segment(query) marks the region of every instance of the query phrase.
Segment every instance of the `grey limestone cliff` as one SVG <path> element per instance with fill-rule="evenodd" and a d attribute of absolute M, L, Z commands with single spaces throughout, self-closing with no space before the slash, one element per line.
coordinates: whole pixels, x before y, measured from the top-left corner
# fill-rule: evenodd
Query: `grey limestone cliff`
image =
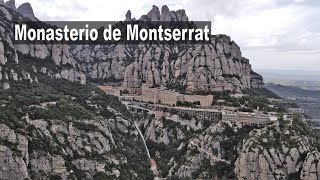
<path fill-rule="evenodd" d="M 15 0 L 9 0 L 5 2 L 5 6 L 13 10 L 16 10 Z"/>
<path fill-rule="evenodd" d="M 24 81 L 26 80 L 32 82 L 37 80 L 38 73 L 47 75 L 53 78 L 61 78 L 73 81 L 77 81 L 83 84 L 86 84 L 86 76 L 78 66 L 76 61 L 72 57 L 71 53 L 69 52 L 70 46 L 63 44 L 40 44 L 42 43 L 35 44 L 31 43 L 23 44 L 15 44 L 12 38 L 13 37 L 12 21 L 18 18 L 23 19 L 23 16 L 12 15 L 5 7 L 0 7 L 1 24 L 0 25 L 0 80 L 5 82 L 16 81 Z M 27 66 L 31 68 L 26 68 Z"/>
<path fill-rule="evenodd" d="M 35 17 L 33 9 L 30 3 L 24 3 L 20 5 L 17 9 L 17 11 L 25 17 L 26 17 L 34 21 L 35 21 L 39 20 Z"/>
<path fill-rule="evenodd" d="M 84 45 L 74 46 L 71 52 L 75 58 L 81 65 L 90 79 L 103 82 L 121 82 L 123 86 L 130 87 L 140 87 L 142 83 L 153 84 L 159 86 L 166 86 L 169 84 L 174 84 L 184 86 L 189 91 L 200 90 L 212 90 L 217 91 L 228 90 L 232 91 L 248 88 L 261 88 L 263 85 L 263 78 L 252 70 L 249 60 L 243 57 L 239 47 L 229 36 L 223 35 L 216 35 L 211 37 L 211 42 L 207 44 L 179 44 L 175 45 L 163 44 L 142 44 L 137 45 L 129 44 L 97 45 Z M 160 13 L 158 7 L 154 6 L 147 14 L 142 16 L 139 20 L 152 21 L 188 21 L 188 18 L 184 10 L 170 11 L 167 6 L 163 6 Z M 126 15 L 126 21 L 132 20 L 131 13 L 129 10 Z"/>

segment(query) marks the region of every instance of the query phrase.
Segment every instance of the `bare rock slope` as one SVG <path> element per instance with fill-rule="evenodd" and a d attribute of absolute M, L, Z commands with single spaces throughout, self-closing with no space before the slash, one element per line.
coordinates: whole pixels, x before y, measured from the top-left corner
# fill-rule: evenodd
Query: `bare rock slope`
<path fill-rule="evenodd" d="M 36 81 L 37 83 L 37 74 L 44 74 L 50 77 L 60 79 L 61 78 L 79 82 L 82 84 L 86 84 L 86 77 L 80 67 L 74 59 L 69 51 L 70 47 L 64 44 L 53 44 L 39 43 L 35 44 L 31 43 L 23 44 L 15 44 L 13 40 L 13 21 L 26 21 L 26 18 L 17 12 L 0 5 L 0 14 L 1 18 L 0 25 L 0 78 L 1 82 L 5 82 L 10 84 L 10 82 L 27 80 L 31 82 Z"/>
<path fill-rule="evenodd" d="M 260 88 L 264 85 L 262 77 L 253 71 L 248 59 L 244 58 L 241 53 L 240 48 L 231 38 L 225 35 L 217 35 L 211 37 L 211 42 L 208 44 L 179 44 L 175 45 L 161 44 L 137 44 L 139 45 L 127 44 L 99 45 L 94 46 L 90 45 L 81 45 L 73 47 L 71 52 L 91 80 L 106 82 L 121 82 L 124 86 L 131 87 L 140 87 L 142 82 L 160 86 L 161 85 L 175 84 L 185 86 L 187 90 L 191 91 L 196 90 L 214 90 L 218 91 L 225 90 L 239 90 L 247 88 Z M 188 21 L 188 18 L 184 10 L 170 11 L 167 6 L 163 6 L 160 14 L 159 7 L 153 6 L 151 11 L 145 15 L 141 16 L 140 20 L 147 21 Z M 126 21 L 135 20 L 131 18 L 131 13 L 129 10 L 126 15 Z"/>

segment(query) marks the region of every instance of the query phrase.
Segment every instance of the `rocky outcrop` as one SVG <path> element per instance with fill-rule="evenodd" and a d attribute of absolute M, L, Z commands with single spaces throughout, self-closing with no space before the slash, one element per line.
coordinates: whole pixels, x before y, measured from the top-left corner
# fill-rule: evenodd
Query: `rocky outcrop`
<path fill-rule="evenodd" d="M 320 153 L 317 151 L 312 152 L 308 153 L 306 158 L 303 164 L 303 168 L 302 169 L 300 178 L 303 180 L 316 180 L 320 178 Z"/>
<path fill-rule="evenodd" d="M 231 166 L 230 163 L 231 155 L 226 159 L 226 153 L 220 142 L 227 141 L 229 137 L 227 138 L 224 133 L 227 126 L 218 119 L 202 120 L 193 119 L 189 120 L 184 119 L 175 115 L 168 119 L 165 118 L 148 120 L 141 122 L 141 128 L 143 129 L 151 155 L 158 163 L 158 169 L 163 177 L 174 177 L 180 179 L 225 179 L 227 178 L 214 173 L 208 173 L 210 168 L 215 168 L 216 163 L 227 166 Z"/>
<path fill-rule="evenodd" d="M 171 11 L 169 9 L 165 4 L 164 6 L 162 6 L 161 10 L 161 14 L 160 21 L 188 21 L 188 18 L 185 12 L 185 10 Z"/>
<path fill-rule="evenodd" d="M 22 72 L 17 70 L 20 65 L 26 72 L 30 67 L 33 74 L 39 75 L 40 83 L 30 83 L 26 81 L 14 80 L 0 80 L 0 179 L 11 179 L 15 180 L 26 179 L 139 179 L 150 179 L 147 155 L 142 152 L 143 145 L 138 136 L 131 119 L 131 115 L 116 97 L 107 95 L 93 85 L 82 85 L 38 74 L 51 71 L 54 64 L 50 64 L 43 59 L 26 59 L 20 58 L 19 66 L 16 66 L 9 61 L 0 68 L 8 69 L 8 63 L 14 71 L 12 78 L 20 77 Z M 41 69 L 35 66 L 26 66 L 23 61 L 33 64 L 33 61 L 42 61 Z"/>
<path fill-rule="evenodd" d="M 131 12 L 132 11 L 128 10 L 125 16 L 126 17 L 125 21 L 131 21 Z"/>
<path fill-rule="evenodd" d="M 21 4 L 17 9 L 16 7 L 15 0 L 9 0 L 4 3 L 3 0 L 1 0 L 0 3 L 1 4 L 6 6 L 6 7 L 18 12 L 25 17 L 28 18 L 33 21 L 37 21 L 39 20 L 35 17 L 33 9 L 30 3 L 25 3 Z"/>
<path fill-rule="evenodd" d="M 128 142 L 136 141 L 139 139 L 132 139 L 127 142 L 121 138 L 125 138 L 135 137 L 133 134 L 128 137 L 124 137 L 128 129 L 132 129 L 132 124 L 127 120 L 120 117 L 113 119 L 102 119 L 76 120 L 68 123 L 57 120 L 51 121 L 47 119 L 32 119 L 28 114 L 21 119 L 25 124 L 24 128 L 19 130 L 10 128 L 7 124 L 0 123 L 0 139 L 1 143 L 0 148 L 0 179 L 49 179 L 54 177 L 60 179 L 83 179 L 84 176 L 87 179 L 96 179 L 100 172 L 106 179 L 112 179 L 116 178 L 125 179 L 128 177 L 121 175 L 129 171 L 134 172 L 133 166 L 127 168 L 127 164 L 133 160 L 128 158 L 122 152 L 127 148 L 133 148 Z M 140 154 L 135 154 L 129 158 L 135 157 Z M 119 136 L 113 132 L 124 134 Z M 137 145 L 134 148 L 138 151 Z M 51 103 L 52 108 L 55 103 Z M 121 168 L 126 166 L 125 170 Z M 120 115 L 122 113 L 116 112 Z"/>
<path fill-rule="evenodd" d="M 235 164 L 236 169 L 235 170 L 239 179 L 263 179 L 267 180 L 274 179 L 281 179 L 301 177 L 301 179 L 317 179 L 317 161 L 319 158 L 318 152 L 312 152 L 315 148 L 313 142 L 315 141 L 308 136 L 300 135 L 299 131 L 296 131 L 297 128 L 288 128 L 282 129 L 277 126 L 270 126 L 265 128 L 253 130 L 250 134 L 250 138 L 244 141 L 239 149 L 239 156 Z"/>
<path fill-rule="evenodd" d="M 15 0 L 9 0 L 5 2 L 5 6 L 11 9 L 16 11 L 17 9 L 16 10 Z"/>
<path fill-rule="evenodd" d="M 11 26 L 12 20 L 19 18 L 22 19 L 25 17 L 19 16 L 16 12 L 13 16 L 6 7 L 0 7 L 0 14 L 3 19 L 1 19 L 0 30 L 0 80 L 11 81 L 19 81 L 26 80 L 32 82 L 37 82 L 37 73 L 44 74 L 53 78 L 61 78 L 76 82 L 80 82 L 82 84 L 86 84 L 86 76 L 73 57 L 69 50 L 70 46 L 63 44 L 52 44 L 48 43 L 44 44 L 40 43 L 36 44 L 31 43 L 23 44 L 15 44 L 12 38 L 13 34 Z M 18 8 L 18 11 L 23 11 L 22 15 L 26 16 L 33 15 L 32 9 L 30 3 L 25 3 Z M 14 0 L 9 2 L 14 3 Z M 29 18 L 35 19 L 30 16 Z"/>
<path fill-rule="evenodd" d="M 255 72 L 253 71 L 252 70 L 250 74 L 251 76 L 251 81 L 250 79 L 251 87 L 252 88 L 260 88 L 264 87 L 263 77 Z"/>
<path fill-rule="evenodd" d="M 260 78 L 253 76 L 251 66 L 248 60 L 242 57 L 240 49 L 228 36 L 222 35 L 213 36 L 210 44 L 184 45 L 142 45 L 137 46 L 128 44 L 128 45 L 121 44 L 110 47 L 100 45 L 96 46 L 82 45 L 76 47 L 72 52 L 73 55 L 79 62 L 90 78 L 95 80 L 123 82 L 123 86 L 132 87 L 140 87 L 142 83 L 146 83 L 166 86 L 169 84 L 179 84 L 187 87 L 187 90 L 191 91 L 199 89 L 220 91 L 225 90 L 237 90 L 254 87 L 259 88 L 263 82 L 261 76 L 257 75 Z M 106 51 L 110 53 L 105 54 Z"/>
<path fill-rule="evenodd" d="M 25 3 L 21 4 L 18 8 L 17 11 L 25 17 L 26 17 L 32 20 L 33 21 L 37 21 L 39 20 L 35 17 L 33 9 L 30 3 Z"/>
<path fill-rule="evenodd" d="M 158 7 L 154 5 L 152 6 L 152 10 L 150 10 L 147 14 L 147 15 L 151 20 L 152 21 L 159 21 L 160 19 L 160 12 Z"/>
<path fill-rule="evenodd" d="M 128 44 L 100 45 L 91 46 L 89 45 L 80 45 L 72 48 L 72 53 L 74 57 L 81 65 L 90 79 L 96 81 L 114 83 L 114 82 L 121 83 L 126 87 L 140 87 L 142 83 L 152 84 L 158 86 L 165 86 L 172 85 L 186 87 L 186 91 L 206 90 L 221 91 L 226 90 L 235 91 L 247 88 L 261 88 L 263 85 L 263 80 L 261 76 L 253 72 L 249 60 L 242 56 L 239 46 L 226 35 L 217 35 L 211 37 L 211 42 L 206 44 L 178 44 L 174 45 L 162 44 L 154 44 L 148 45 L 142 43 L 138 45 Z M 170 11 L 167 6 L 163 6 L 160 13 L 158 7 L 153 6 L 151 11 L 141 17 L 140 20 L 153 21 L 189 21 L 184 10 Z M 131 20 L 131 13 L 129 10 L 126 15 L 126 21 Z"/>
<path fill-rule="evenodd" d="M 161 14 L 159 9 L 157 6 L 153 5 L 151 10 L 145 15 L 142 15 L 139 20 L 144 21 L 188 21 L 188 18 L 185 12 L 185 10 L 170 11 L 168 7 L 166 5 L 162 6 L 161 10 Z M 128 19 L 126 14 L 126 20 Z"/>
<path fill-rule="evenodd" d="M 252 128 L 233 125 L 228 125 L 221 122 L 216 122 L 212 118 L 210 122 L 195 119 L 187 120 L 173 116 L 156 120 L 146 120 L 141 125 L 150 148 L 151 155 L 155 160 L 165 164 L 165 166 L 158 165 L 158 168 L 166 177 L 171 176 L 182 178 L 203 179 L 260 179 L 264 180 L 293 179 L 315 180 L 319 179 L 320 166 L 319 161 L 320 155 L 318 149 L 318 145 L 317 136 L 313 136 L 310 127 L 299 120 L 292 125 L 284 125 L 278 122 L 274 124 L 261 128 Z M 211 172 L 212 169 L 220 169 L 216 171 Z M 164 144 L 167 149 L 163 149 Z M 179 154 L 179 156 L 174 156 L 174 154 Z M 164 172 L 165 169 L 169 170 Z"/>
<path fill-rule="evenodd" d="M 6 56 L 5 55 L 4 46 L 2 42 L 0 42 L 0 64 L 2 65 L 6 64 L 7 60 Z"/>
<path fill-rule="evenodd" d="M 2 158 L 0 158 L 0 164 L 2 168 L 0 170 L 1 175 L 1 179 L 25 179 L 29 177 L 27 167 L 22 157 L 15 157 L 15 156 L 11 150 L 8 147 L 0 145 L 0 157 L 4 157 Z"/>

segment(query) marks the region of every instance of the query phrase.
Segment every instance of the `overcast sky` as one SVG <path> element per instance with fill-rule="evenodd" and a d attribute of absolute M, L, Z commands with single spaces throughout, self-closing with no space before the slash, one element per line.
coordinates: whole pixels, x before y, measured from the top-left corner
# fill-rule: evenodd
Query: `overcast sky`
<path fill-rule="evenodd" d="M 141 15 L 146 14 L 152 7 L 152 5 L 157 5 L 161 11 L 161 5 L 168 5 L 170 10 L 185 9 L 190 20 L 198 20 L 213 21 L 213 34 L 228 34 L 241 48 L 244 57 L 249 58 L 254 69 L 280 69 L 297 70 L 320 71 L 320 0 L 179 0 L 83 0 L 28 0 L 32 5 L 36 15 L 41 20 L 70 20 L 113 21 L 124 20 L 126 12 L 130 9 L 132 13 L 132 17 L 140 18 Z M 16 0 L 17 6 L 27 0 Z"/>

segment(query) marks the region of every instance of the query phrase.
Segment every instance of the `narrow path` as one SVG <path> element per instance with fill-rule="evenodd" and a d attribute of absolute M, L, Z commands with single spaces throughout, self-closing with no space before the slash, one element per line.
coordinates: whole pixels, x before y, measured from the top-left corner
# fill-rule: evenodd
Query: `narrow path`
<path fill-rule="evenodd" d="M 195 141 L 192 141 L 189 143 L 197 147 L 199 151 L 201 151 L 207 154 L 208 155 L 215 161 L 226 162 L 224 163 L 230 164 L 230 162 L 225 160 L 226 159 L 222 159 L 215 156 L 211 153 L 204 149 L 200 147 L 195 143 L 193 142 Z"/>

